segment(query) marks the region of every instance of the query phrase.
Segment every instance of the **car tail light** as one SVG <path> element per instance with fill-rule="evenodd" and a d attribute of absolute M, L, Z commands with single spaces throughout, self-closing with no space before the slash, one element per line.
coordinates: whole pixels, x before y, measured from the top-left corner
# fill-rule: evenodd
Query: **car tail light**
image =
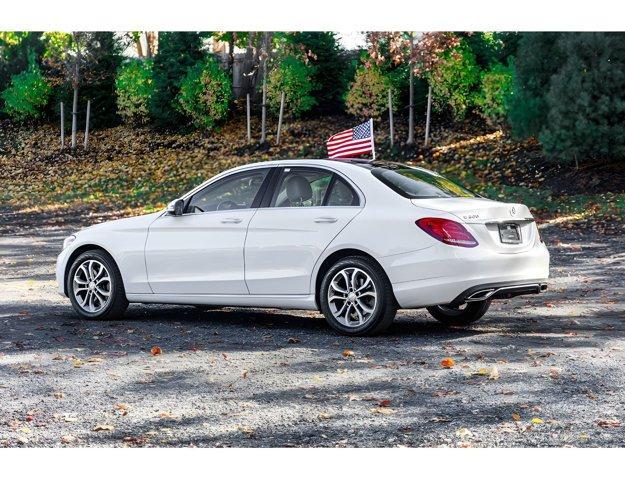
<path fill-rule="evenodd" d="M 456 246 L 469 248 L 476 247 L 479 243 L 463 225 L 458 222 L 452 220 L 441 218 L 426 217 L 420 219 L 415 222 L 421 229 L 434 238 L 446 244 Z"/>

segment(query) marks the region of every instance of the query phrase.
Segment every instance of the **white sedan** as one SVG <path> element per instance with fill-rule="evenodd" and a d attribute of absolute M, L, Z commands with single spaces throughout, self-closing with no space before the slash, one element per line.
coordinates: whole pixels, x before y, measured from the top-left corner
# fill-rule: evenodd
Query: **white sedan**
<path fill-rule="evenodd" d="M 398 163 L 321 160 L 282 160 L 246 165 L 219 174 L 170 204 L 161 212 L 99 224 L 67 237 L 57 263 L 56 274 L 60 293 L 68 297 L 80 316 L 91 319 L 121 318 L 130 302 L 195 305 L 199 307 L 226 306 L 321 310 L 330 326 L 342 334 L 361 335 L 379 333 L 391 324 L 398 309 L 426 308 L 434 318 L 448 325 L 468 325 L 486 314 L 492 300 L 544 291 L 549 270 L 549 254 L 527 206 L 488 200 L 431 171 Z"/>

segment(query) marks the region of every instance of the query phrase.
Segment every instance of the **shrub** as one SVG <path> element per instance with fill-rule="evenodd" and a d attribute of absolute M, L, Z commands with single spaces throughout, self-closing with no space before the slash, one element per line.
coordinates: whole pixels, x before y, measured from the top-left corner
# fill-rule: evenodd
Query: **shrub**
<path fill-rule="evenodd" d="M 154 91 L 154 87 L 152 77 L 152 70 L 153 64 L 151 60 L 132 60 L 118 68 L 115 86 L 117 97 L 117 111 L 124 121 L 128 122 L 133 121 L 140 123 L 147 123 L 149 116 L 149 101 Z"/>
<path fill-rule="evenodd" d="M 43 111 L 47 104 L 51 93 L 51 88 L 43 76 L 39 67 L 32 63 L 29 69 L 12 77 L 10 85 L 2 92 L 1 96 L 4 101 L 4 110 L 12 119 L 20 121 L 36 118 L 42 115 Z"/>
<path fill-rule="evenodd" d="M 476 62 L 475 55 L 463 41 L 457 48 L 445 54 L 445 58 L 428 75 L 433 94 L 435 105 L 438 110 L 449 109 L 455 119 L 462 119 L 473 103 L 473 90 L 480 80 L 480 72 Z"/>
<path fill-rule="evenodd" d="M 392 83 L 388 76 L 383 74 L 379 67 L 373 65 L 368 66 L 361 66 L 357 71 L 346 97 L 346 102 L 347 112 L 361 118 L 371 118 L 378 119 L 387 111 L 388 105 L 388 89 L 392 89 L 394 109 L 396 106 L 396 95 L 392 88 Z"/>
<path fill-rule="evenodd" d="M 489 70 L 481 74 L 480 90 L 474 99 L 479 113 L 491 126 L 502 127 L 506 124 L 507 110 L 507 106 L 512 91 L 513 71 L 512 67 L 498 64 Z"/>
<path fill-rule="evenodd" d="M 315 98 L 311 95 L 315 86 L 312 81 L 311 77 L 314 69 L 308 65 L 302 60 L 291 56 L 287 56 L 279 62 L 279 64 L 271 70 L 268 76 L 267 87 L 267 99 L 268 105 L 272 110 L 277 111 L 280 105 L 281 92 L 285 92 L 285 107 L 288 108 L 293 115 L 298 116 L 305 112 L 309 111 L 316 103 Z"/>
<path fill-rule="evenodd" d="M 180 90 L 176 100 L 176 109 L 191 119 L 192 123 L 198 127 L 212 129 L 218 121 L 222 120 L 227 115 L 231 94 L 232 85 L 229 76 L 220 67 L 217 61 L 213 57 L 208 57 L 189 69 L 180 86 Z"/>

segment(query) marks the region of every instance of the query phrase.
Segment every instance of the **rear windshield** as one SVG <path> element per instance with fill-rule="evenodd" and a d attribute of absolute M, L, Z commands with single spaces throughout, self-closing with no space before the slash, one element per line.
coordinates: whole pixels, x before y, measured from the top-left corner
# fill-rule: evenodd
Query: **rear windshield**
<path fill-rule="evenodd" d="M 367 165 L 362 165 L 366 168 L 370 168 L 373 175 L 382 182 L 402 196 L 415 199 L 422 198 L 478 197 L 478 195 L 439 174 L 420 168 L 407 166 L 402 164 L 373 162 Z"/>

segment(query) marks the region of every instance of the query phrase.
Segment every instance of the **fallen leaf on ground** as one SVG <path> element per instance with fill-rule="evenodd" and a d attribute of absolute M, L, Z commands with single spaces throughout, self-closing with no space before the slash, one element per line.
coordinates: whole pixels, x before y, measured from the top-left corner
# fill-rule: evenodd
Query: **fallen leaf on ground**
<path fill-rule="evenodd" d="M 472 437 L 473 435 L 471 431 L 467 428 L 461 428 L 455 432 L 456 436 L 463 438 L 466 437 Z"/>
<path fill-rule="evenodd" d="M 318 417 L 320 420 L 326 420 L 331 418 L 331 416 L 330 414 L 326 412 L 323 412 L 319 414 Z"/>
<path fill-rule="evenodd" d="M 559 378 L 560 373 L 558 368 L 552 367 L 551 367 L 549 372 L 549 376 L 553 379 L 555 379 Z"/>
<path fill-rule="evenodd" d="M 105 424 L 99 424 L 92 428 L 92 431 L 96 432 L 103 431 L 112 431 L 114 430 L 114 426 Z"/>
<path fill-rule="evenodd" d="M 63 435 L 60 440 L 62 444 L 69 444 L 75 442 L 76 438 L 75 436 L 71 435 Z"/>
<path fill-rule="evenodd" d="M 441 360 L 440 364 L 443 368 L 447 368 L 447 369 L 451 368 L 455 365 L 455 361 L 451 358 L 443 358 L 445 359 Z"/>
<path fill-rule="evenodd" d="M 153 356 L 161 355 L 163 353 L 162 349 L 158 346 L 153 346 L 150 351 L 150 354 Z"/>
<path fill-rule="evenodd" d="M 383 414 L 387 415 L 395 413 L 395 410 L 387 407 L 375 407 L 370 409 L 370 412 L 376 414 Z"/>
<path fill-rule="evenodd" d="M 351 357 L 353 357 L 355 354 L 352 350 L 346 349 L 342 352 L 342 356 L 346 358 Z"/>
<path fill-rule="evenodd" d="M 619 420 L 613 419 L 600 419 L 598 420 L 597 421 L 597 425 L 602 428 L 617 428 L 621 426 L 621 422 Z"/>
<path fill-rule="evenodd" d="M 516 422 L 522 421 L 521 420 L 521 415 L 518 413 L 513 413 L 512 415 L 512 419 Z"/>
<path fill-rule="evenodd" d="M 533 424 L 543 424 L 544 422 L 541 418 L 535 417 L 531 420 L 532 425 Z"/>
<path fill-rule="evenodd" d="M 286 341 L 290 344 L 297 344 L 301 342 L 301 340 L 299 338 L 295 337 L 291 337 Z"/>

